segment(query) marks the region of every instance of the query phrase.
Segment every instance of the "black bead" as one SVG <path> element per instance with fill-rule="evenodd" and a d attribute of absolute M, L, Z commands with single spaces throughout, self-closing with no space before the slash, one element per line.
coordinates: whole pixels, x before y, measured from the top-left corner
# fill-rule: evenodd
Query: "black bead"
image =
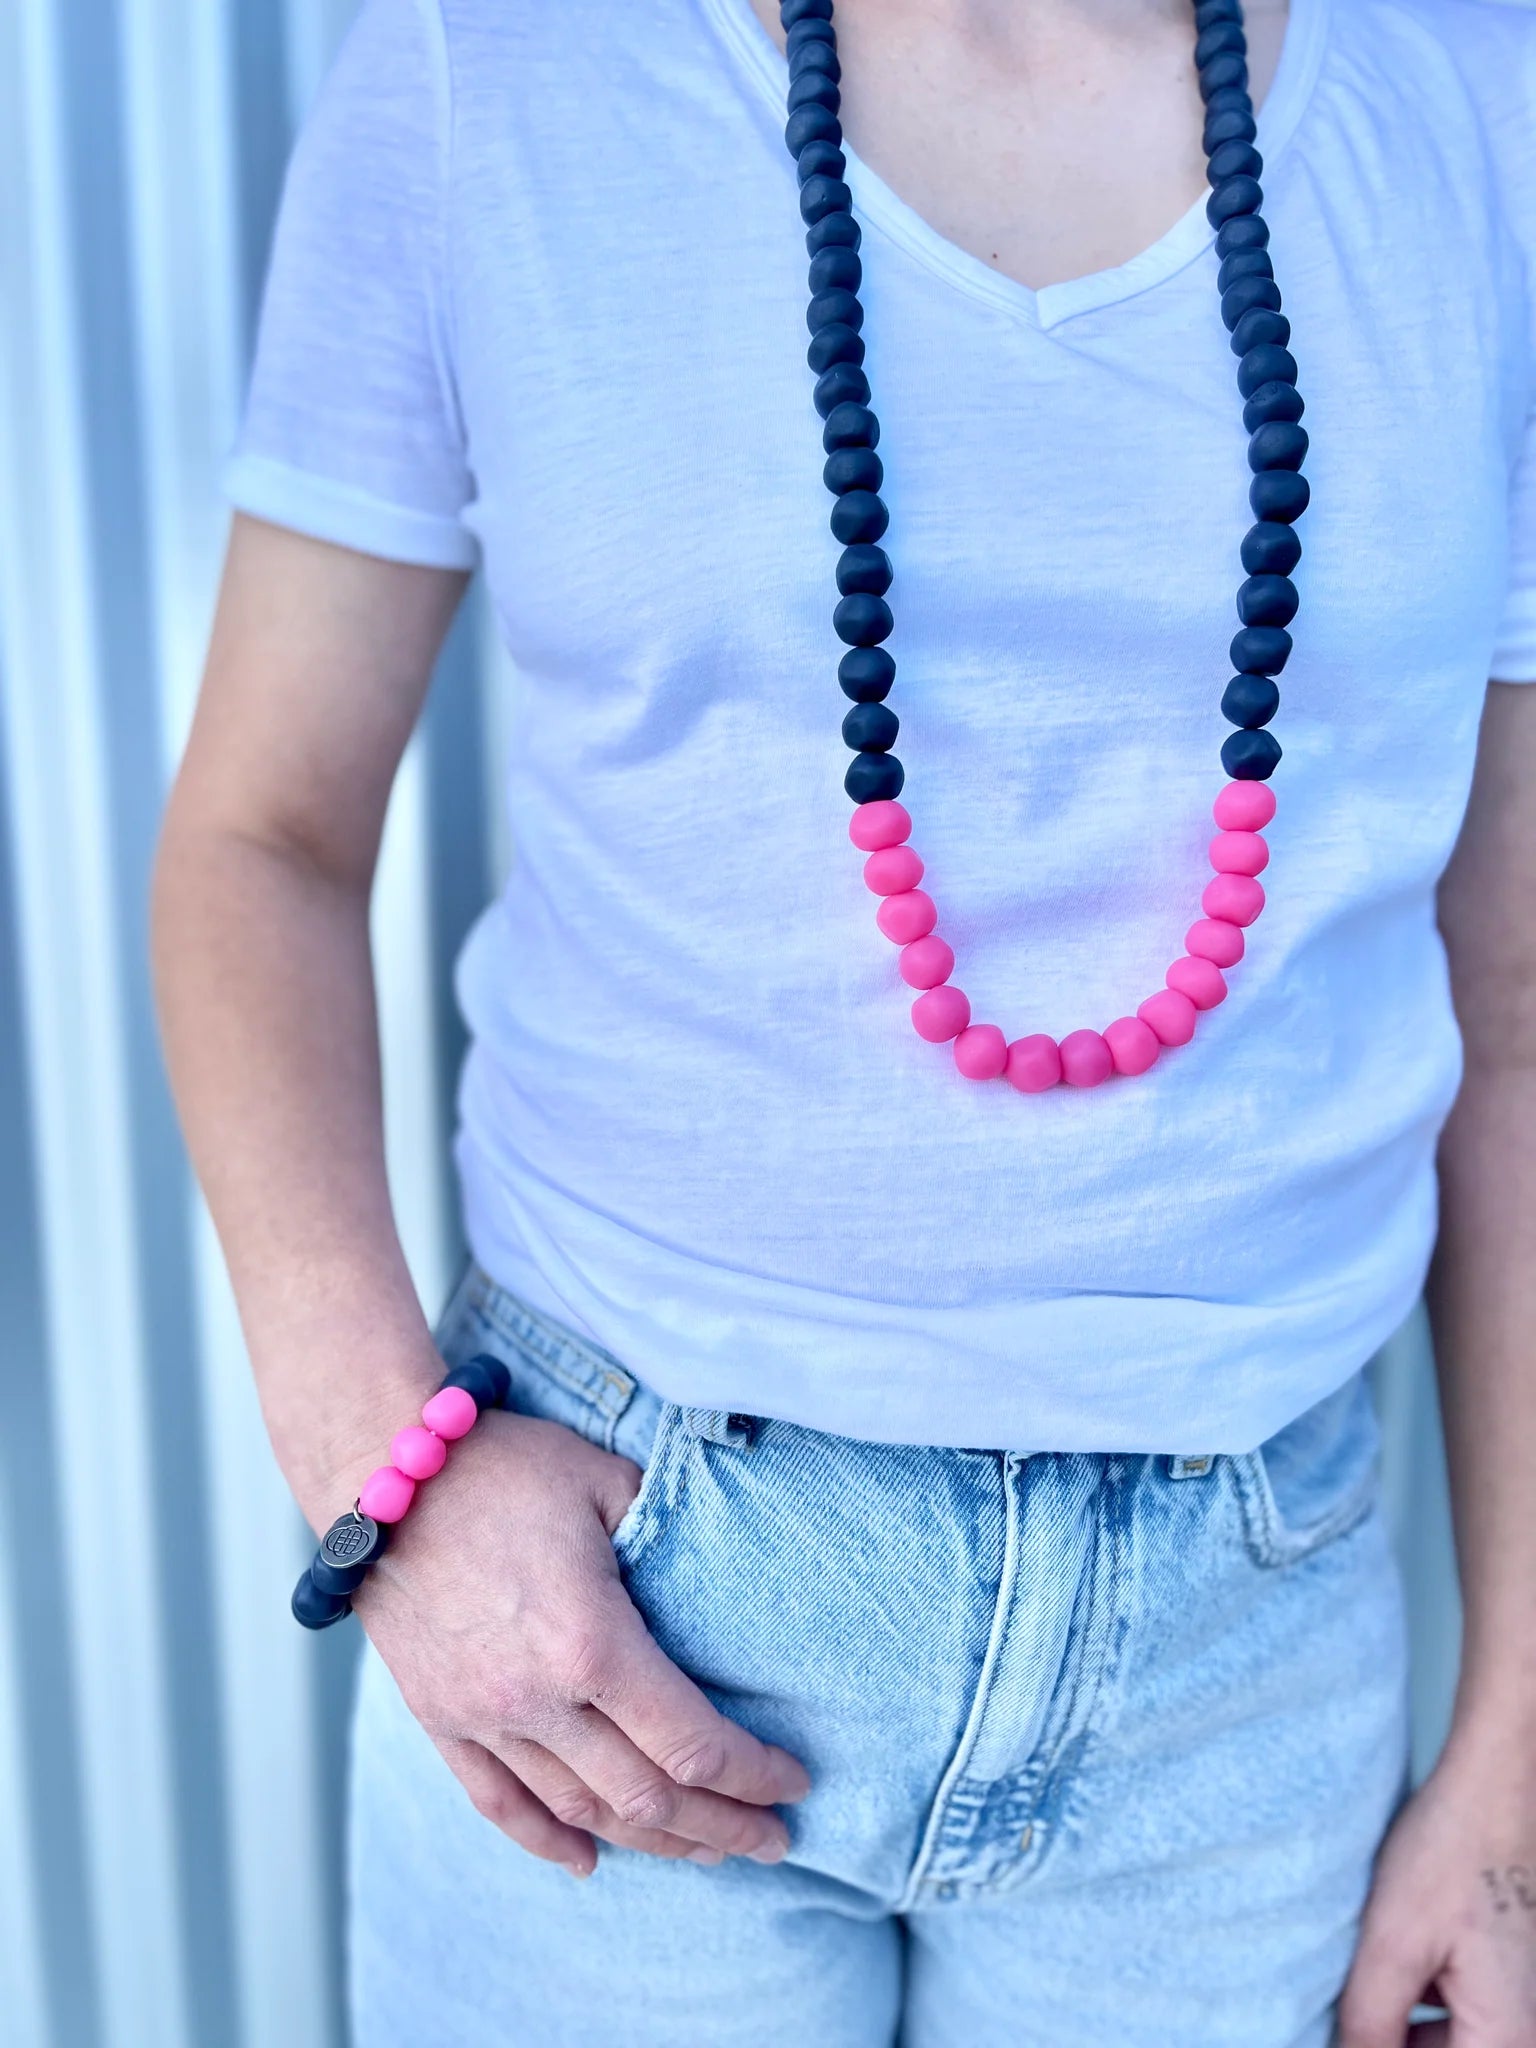
<path fill-rule="evenodd" d="M 1246 55 L 1246 39 L 1240 21 L 1230 16 L 1203 29 L 1198 33 L 1194 51 L 1194 62 L 1197 69 L 1202 69 L 1216 57 L 1226 52 L 1234 52 L 1239 55 Z"/>
<path fill-rule="evenodd" d="M 1266 344 L 1251 349 L 1239 361 L 1237 375 L 1239 389 L 1244 398 L 1250 398 L 1263 386 L 1275 381 L 1295 385 L 1299 371 L 1294 359 L 1285 348 Z"/>
<path fill-rule="evenodd" d="M 1284 470 L 1271 470 L 1256 474 L 1250 487 L 1249 502 L 1257 520 L 1285 523 L 1293 521 L 1304 512 L 1310 500 L 1310 485 L 1305 477 L 1295 472 Z"/>
<path fill-rule="evenodd" d="M 868 544 L 856 544 L 845 549 L 839 559 L 835 572 L 837 588 L 844 596 L 860 592 L 881 596 L 889 589 L 892 579 L 892 565 L 884 550 L 877 546 Z"/>
<path fill-rule="evenodd" d="M 834 246 L 845 246 L 856 250 L 861 246 L 862 232 L 857 220 L 849 212 L 826 214 L 810 226 L 804 239 L 808 255 L 813 256 L 822 250 Z"/>
<path fill-rule="evenodd" d="M 1295 421 L 1301 417 L 1305 409 L 1304 402 L 1294 384 L 1271 382 L 1260 386 L 1246 401 L 1243 416 L 1244 428 L 1251 434 L 1268 421 Z"/>
<path fill-rule="evenodd" d="M 1280 310 L 1280 292 L 1272 277 L 1261 275 L 1250 275 L 1239 279 L 1223 292 L 1221 299 L 1221 317 L 1229 331 L 1234 330 L 1245 314 L 1256 309 Z M 1260 251 L 1242 260 L 1268 260 Z"/>
<path fill-rule="evenodd" d="M 1258 729 L 1269 723 L 1279 706 L 1279 689 L 1270 677 L 1246 673 L 1233 675 L 1221 699 L 1221 712 L 1231 724 L 1247 729 Z"/>
<path fill-rule="evenodd" d="M 1278 627 L 1247 626 L 1239 630 L 1230 643 L 1229 654 L 1234 670 L 1274 676 L 1282 671 L 1292 649 L 1292 639 L 1288 632 Z"/>
<path fill-rule="evenodd" d="M 1281 757 L 1281 748 L 1270 732 L 1242 730 L 1230 734 L 1220 750 L 1221 764 L 1230 777 L 1241 780 L 1266 780 L 1272 775 Z"/>
<path fill-rule="evenodd" d="M 480 1409 L 501 1404 L 510 1388 L 510 1375 L 504 1364 L 486 1354 L 479 1354 L 447 1373 L 441 1383 L 443 1387 L 459 1387 L 470 1393 Z"/>
<path fill-rule="evenodd" d="M 883 500 L 871 491 L 860 490 L 848 492 L 838 498 L 831 512 L 830 523 L 834 536 L 845 544 L 878 541 L 886 532 L 889 522 L 888 510 Z"/>
<path fill-rule="evenodd" d="M 836 34 L 831 16 L 821 17 L 808 17 L 797 22 L 786 30 L 786 53 L 790 58 L 801 48 L 812 42 L 824 43 L 836 49 Z"/>
<path fill-rule="evenodd" d="M 841 599 L 833 611 L 833 628 L 838 638 L 851 647 L 877 645 L 890 636 L 894 623 L 890 608 L 881 597 L 863 594 L 855 594 Z"/>
<path fill-rule="evenodd" d="M 1242 0 L 1197 0 L 1194 15 L 1197 31 L 1201 31 L 1216 22 L 1224 20 L 1235 20 L 1240 22 L 1243 18 Z"/>
<path fill-rule="evenodd" d="M 1272 278 L 1274 273 L 1271 260 L 1266 250 L 1246 250 L 1227 258 L 1220 264 L 1217 280 L 1218 293 L 1224 296 L 1233 285 L 1246 278 Z"/>
<path fill-rule="evenodd" d="M 819 105 L 836 115 L 840 108 L 840 88 L 838 80 L 823 70 L 805 69 L 793 78 L 786 97 L 787 108 L 792 113 L 805 106 Z"/>
<path fill-rule="evenodd" d="M 828 326 L 843 325 L 858 331 L 862 326 L 863 310 L 856 294 L 842 289 L 832 289 L 815 294 L 808 303 L 806 315 L 807 327 L 813 334 Z"/>
<path fill-rule="evenodd" d="M 847 746 L 864 752 L 885 753 L 893 746 L 899 733 L 899 720 L 885 703 L 869 701 L 855 704 L 846 714 L 842 723 L 842 736 Z"/>
<path fill-rule="evenodd" d="M 1205 94 L 1206 119 L 1210 119 L 1227 112 L 1253 112 L 1252 101 L 1245 84 L 1233 83 L 1213 90 Z"/>
<path fill-rule="evenodd" d="M 1261 425 L 1251 434 L 1248 450 L 1249 465 L 1255 472 L 1273 470 L 1298 470 L 1304 460 L 1309 443 L 1309 436 L 1299 424 L 1283 421 L 1273 421 Z"/>
<path fill-rule="evenodd" d="M 874 702 L 884 698 L 895 680 L 896 664 L 888 651 L 882 647 L 857 647 L 849 650 L 841 659 L 838 670 L 839 683 L 845 694 L 856 702 Z"/>
<path fill-rule="evenodd" d="M 1239 588 L 1236 603 L 1239 617 L 1246 626 L 1278 627 L 1287 626 L 1295 616 L 1300 601 L 1296 587 L 1287 576 L 1275 574 L 1251 575 Z"/>
<path fill-rule="evenodd" d="M 800 209 L 803 219 L 809 224 L 820 220 L 829 214 L 849 212 L 851 205 L 851 191 L 843 180 L 817 175 L 806 180 L 800 191 Z"/>
<path fill-rule="evenodd" d="M 310 1568 L 311 1577 L 321 1592 L 347 1596 L 354 1592 L 387 1546 L 389 1527 L 359 1513 L 350 1512 L 336 1519 L 323 1537 Z"/>
<path fill-rule="evenodd" d="M 1263 163 L 1261 155 L 1251 144 L 1234 140 L 1220 145 L 1209 157 L 1207 169 L 1209 181 L 1214 188 L 1240 175 L 1257 179 L 1262 175 Z"/>
<path fill-rule="evenodd" d="M 1206 205 L 1207 217 L 1212 226 L 1219 227 L 1229 219 L 1252 214 L 1262 203 L 1262 190 L 1256 179 L 1249 176 L 1240 176 L 1227 179 L 1212 191 Z"/>
<path fill-rule="evenodd" d="M 837 363 L 819 378 L 814 388 L 814 402 L 818 413 L 824 419 L 836 405 L 848 401 L 867 403 L 871 395 L 868 379 L 861 368 L 851 363 Z"/>
<path fill-rule="evenodd" d="M 822 251 L 810 260 L 807 285 L 814 295 L 836 288 L 856 294 L 862 281 L 862 266 L 858 253 L 845 247 L 834 247 Z"/>
<path fill-rule="evenodd" d="M 836 116 L 827 109 L 817 106 L 798 108 L 787 120 L 784 131 L 785 145 L 791 157 L 798 159 L 803 149 L 813 142 L 826 142 L 840 148 L 842 140 L 841 126 Z"/>
<path fill-rule="evenodd" d="M 1235 355 L 1242 356 L 1262 345 L 1285 347 L 1289 342 L 1291 331 L 1289 320 L 1281 313 L 1261 306 L 1243 315 L 1231 333 L 1230 345 Z"/>
<path fill-rule="evenodd" d="M 1260 214 L 1243 214 L 1227 220 L 1218 232 L 1215 243 L 1216 255 L 1222 260 L 1242 250 L 1267 248 L 1270 238 L 1270 231 L 1267 223 Z"/>
<path fill-rule="evenodd" d="M 904 783 L 904 769 L 895 754 L 859 752 L 855 755 L 845 774 L 844 787 L 850 798 L 857 804 L 872 801 L 893 799 L 899 795 Z"/>
<path fill-rule="evenodd" d="M 837 363 L 847 362 L 857 366 L 863 363 L 866 351 L 862 336 L 854 329 L 840 324 L 822 328 L 812 336 L 807 352 L 808 366 L 819 375 Z"/>
<path fill-rule="evenodd" d="M 295 1587 L 290 1603 L 293 1617 L 305 1627 L 312 1630 L 324 1629 L 345 1617 L 351 1610 L 351 1602 L 347 1596 L 323 1592 L 315 1583 L 310 1571 L 306 1569 Z"/>
<path fill-rule="evenodd" d="M 840 63 L 834 41 L 820 37 L 808 38 L 802 35 L 793 39 L 786 53 L 790 78 L 795 79 L 809 71 L 820 71 L 835 79 L 840 77 Z"/>
<path fill-rule="evenodd" d="M 1270 574 L 1289 575 L 1301 558 L 1302 550 L 1300 540 L 1292 526 L 1276 522 L 1261 522 L 1249 528 L 1241 547 L 1241 560 L 1246 571 L 1251 575 Z"/>
<path fill-rule="evenodd" d="M 800 22 L 810 19 L 831 20 L 833 12 L 832 0 L 781 0 L 780 18 L 783 28 L 787 31 Z"/>
<path fill-rule="evenodd" d="M 1248 73 L 1244 56 L 1233 53 L 1218 56 L 1198 72 L 1198 82 L 1203 99 L 1209 104 L 1217 91 L 1229 88 L 1240 88 L 1246 93 L 1248 82 Z"/>
<path fill-rule="evenodd" d="M 883 466 L 877 454 L 866 445 L 836 449 L 828 458 L 823 470 L 823 482 L 827 489 L 836 494 L 852 491 L 876 492 L 883 481 Z"/>
<path fill-rule="evenodd" d="M 847 168 L 845 154 L 841 148 L 827 141 L 816 141 L 806 145 L 796 160 L 796 174 L 801 185 L 816 176 L 837 180 L 843 179 Z"/>
<path fill-rule="evenodd" d="M 868 406 L 847 401 L 834 408 L 825 420 L 822 437 L 824 449 L 829 453 L 837 449 L 853 447 L 877 448 L 880 434 L 878 417 Z"/>
<path fill-rule="evenodd" d="M 1208 155 L 1225 143 L 1232 141 L 1252 142 L 1256 139 L 1257 131 L 1256 121 L 1250 112 L 1235 109 L 1208 116 L 1203 129 L 1202 144 Z"/>

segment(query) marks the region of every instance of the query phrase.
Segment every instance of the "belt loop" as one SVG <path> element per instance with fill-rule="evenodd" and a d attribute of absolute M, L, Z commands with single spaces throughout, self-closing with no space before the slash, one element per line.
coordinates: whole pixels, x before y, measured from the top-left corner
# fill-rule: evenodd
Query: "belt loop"
<path fill-rule="evenodd" d="M 1215 1466 L 1214 1454 L 1170 1455 L 1167 1461 L 1169 1478 L 1176 1480 L 1207 1477 Z"/>

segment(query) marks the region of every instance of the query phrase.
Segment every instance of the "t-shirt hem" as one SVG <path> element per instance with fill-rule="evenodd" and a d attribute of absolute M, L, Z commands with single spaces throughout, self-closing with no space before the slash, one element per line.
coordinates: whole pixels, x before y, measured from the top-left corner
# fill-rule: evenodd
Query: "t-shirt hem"
<path fill-rule="evenodd" d="M 224 495 L 235 509 L 302 534 L 389 560 L 420 566 L 472 570 L 480 560 L 477 540 L 457 519 L 391 504 L 358 489 L 263 456 L 241 451 L 227 464 L 223 478 Z"/>

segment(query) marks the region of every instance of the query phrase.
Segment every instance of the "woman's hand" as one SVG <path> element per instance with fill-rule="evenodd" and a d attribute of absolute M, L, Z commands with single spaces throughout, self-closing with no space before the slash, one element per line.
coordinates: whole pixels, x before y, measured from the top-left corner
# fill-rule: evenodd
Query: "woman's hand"
<path fill-rule="evenodd" d="M 1530 2048 L 1536 2041 L 1536 1757 L 1515 1755 L 1507 1744 L 1478 1745 L 1453 1739 L 1439 1765 L 1400 1813 L 1380 1852 L 1353 1969 L 1340 2007 L 1340 2048 L 1507 2048 Z M 1452 2018 L 1408 2029 L 1408 2013 L 1421 1998 L 1445 2006 Z"/>
<path fill-rule="evenodd" d="M 357 1599 L 357 1612 L 412 1711 L 432 1737 L 478 1811 L 526 1849 L 586 1877 L 596 1865 L 594 1837 L 658 1855 L 718 1864 L 728 1854 L 776 1862 L 788 1848 L 787 1830 L 772 1806 L 803 1797 L 809 1781 L 797 1761 L 726 1720 L 657 1646 L 622 1585 L 610 1539 L 640 1483 L 638 1467 L 554 1423 L 490 1411 L 452 1453 L 449 1469 L 425 1489 Z"/>

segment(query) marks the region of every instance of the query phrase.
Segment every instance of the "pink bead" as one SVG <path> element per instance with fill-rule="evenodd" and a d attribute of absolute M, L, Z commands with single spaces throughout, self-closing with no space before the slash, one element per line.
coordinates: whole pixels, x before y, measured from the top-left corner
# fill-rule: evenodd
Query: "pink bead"
<path fill-rule="evenodd" d="M 1222 831 L 1210 841 L 1209 854 L 1212 867 L 1218 871 L 1256 877 L 1267 866 L 1270 855 L 1267 843 L 1259 833 L 1245 831 Z"/>
<path fill-rule="evenodd" d="M 959 1034 L 954 1045 L 955 1064 L 962 1075 L 977 1082 L 998 1078 L 1004 1072 L 1008 1058 L 1008 1047 L 1001 1029 L 991 1024 L 970 1025 Z"/>
<path fill-rule="evenodd" d="M 1217 875 L 1202 893 L 1201 904 L 1209 917 L 1245 927 L 1256 919 L 1264 907 L 1265 895 L 1262 885 L 1255 879 L 1240 874 L 1223 873 Z"/>
<path fill-rule="evenodd" d="M 1160 1041 L 1149 1024 L 1138 1017 L 1122 1017 L 1106 1027 L 1103 1037 L 1111 1055 L 1115 1071 L 1121 1075 L 1134 1076 L 1145 1072 L 1156 1062 L 1161 1050 Z"/>
<path fill-rule="evenodd" d="M 427 1427 L 411 1425 L 397 1432 L 391 1442 L 390 1457 L 394 1466 L 414 1480 L 426 1480 L 441 1470 L 447 1458 L 447 1443 Z"/>
<path fill-rule="evenodd" d="M 1101 1084 L 1113 1073 L 1114 1063 L 1110 1049 L 1103 1036 L 1091 1030 L 1083 1029 L 1068 1034 L 1061 1042 L 1060 1049 L 1063 1081 L 1069 1086 L 1090 1087 Z"/>
<path fill-rule="evenodd" d="M 948 980 L 954 966 L 954 954 L 948 944 L 935 935 L 929 935 L 903 947 L 898 964 L 900 974 L 909 986 L 919 989 L 931 989 Z"/>
<path fill-rule="evenodd" d="M 1266 782 L 1235 780 L 1228 783 L 1219 794 L 1213 807 L 1213 814 L 1216 824 L 1225 830 L 1259 831 L 1273 819 L 1276 809 L 1276 798 Z"/>
<path fill-rule="evenodd" d="M 1161 1044 L 1166 1047 L 1182 1046 L 1192 1039 L 1196 1030 L 1197 1013 L 1194 1003 L 1185 995 L 1172 988 L 1164 988 L 1138 1006 L 1137 1016 L 1151 1027 Z"/>
<path fill-rule="evenodd" d="M 969 1025 L 971 1010 L 969 1000 L 962 991 L 950 984 L 946 983 L 930 988 L 912 1003 L 911 1014 L 914 1027 L 921 1037 L 931 1043 L 940 1043 L 954 1038 Z"/>
<path fill-rule="evenodd" d="M 1006 1077 L 1011 1086 L 1025 1093 L 1043 1092 L 1057 1085 L 1062 1080 L 1062 1065 L 1060 1049 L 1053 1038 L 1045 1034 L 1033 1034 L 1015 1041 L 1008 1047 Z"/>
<path fill-rule="evenodd" d="M 1245 946 L 1243 932 L 1238 926 L 1223 919 L 1203 919 L 1192 925 L 1186 935 L 1185 943 L 1188 954 L 1209 960 L 1222 969 L 1237 963 L 1243 957 Z"/>
<path fill-rule="evenodd" d="M 1171 964 L 1166 976 L 1167 986 L 1188 998 L 1197 1010 L 1212 1008 L 1224 1000 L 1227 993 L 1225 980 L 1220 970 L 1209 960 L 1185 956 Z"/>
<path fill-rule="evenodd" d="M 447 1386 L 432 1396 L 421 1410 L 423 1424 L 437 1436 L 447 1441 L 457 1440 L 468 1434 L 475 1424 L 479 1412 L 473 1397 L 465 1388 Z"/>
<path fill-rule="evenodd" d="M 896 944 L 905 945 L 924 937 L 934 930 L 937 920 L 936 905 L 926 892 L 918 889 L 909 889 L 898 894 L 887 896 L 877 912 L 877 924 L 884 935 Z"/>
<path fill-rule="evenodd" d="M 381 1523 L 397 1523 L 407 1512 L 415 1491 L 416 1481 L 402 1470 L 391 1465 L 376 1469 L 363 1484 L 358 1503 L 360 1512 Z"/>
<path fill-rule="evenodd" d="M 909 845 L 896 845 L 876 850 L 865 860 L 863 872 L 866 884 L 872 892 L 882 896 L 889 896 L 915 888 L 924 873 L 924 863 Z"/>
<path fill-rule="evenodd" d="M 905 842 L 910 835 L 911 819 L 904 806 L 894 800 L 876 800 L 856 806 L 850 821 L 849 835 L 854 845 L 868 853 Z"/>

